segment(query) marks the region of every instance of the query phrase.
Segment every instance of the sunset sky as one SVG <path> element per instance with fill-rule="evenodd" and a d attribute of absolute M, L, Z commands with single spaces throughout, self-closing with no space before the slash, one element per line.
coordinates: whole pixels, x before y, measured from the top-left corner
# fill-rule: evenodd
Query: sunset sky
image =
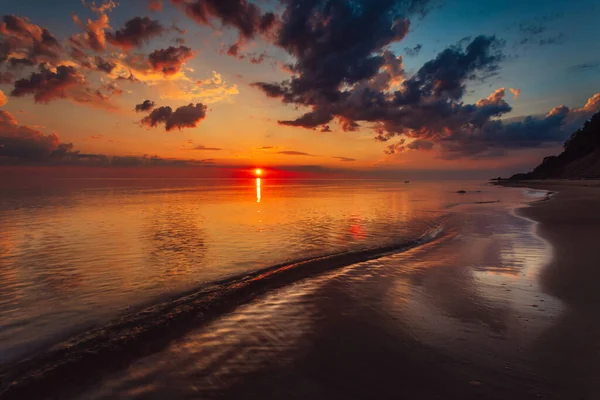
<path fill-rule="evenodd" d="M 162 0 L 80 1 L 0 0 L 3 16 L 0 26 L 0 156 L 23 164 L 98 163 L 96 155 L 141 157 L 146 154 L 197 165 L 328 170 L 442 172 L 463 171 L 467 174 L 506 174 L 530 169 L 544 157 L 559 151 L 565 139 L 600 107 L 599 3 L 595 0 L 560 1 L 480 0 Z"/>

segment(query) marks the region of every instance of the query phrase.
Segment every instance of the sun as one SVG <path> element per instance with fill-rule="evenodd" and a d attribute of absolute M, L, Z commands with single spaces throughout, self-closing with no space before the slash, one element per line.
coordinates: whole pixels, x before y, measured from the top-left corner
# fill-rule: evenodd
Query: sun
<path fill-rule="evenodd" d="M 259 168 L 255 169 L 255 175 L 257 176 L 261 176 L 263 174 L 263 170 Z"/>

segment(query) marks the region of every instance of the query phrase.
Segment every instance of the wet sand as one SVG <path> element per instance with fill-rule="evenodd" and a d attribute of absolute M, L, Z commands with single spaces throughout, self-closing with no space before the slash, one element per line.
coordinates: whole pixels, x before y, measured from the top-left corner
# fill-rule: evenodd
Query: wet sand
<path fill-rule="evenodd" d="M 518 210 L 519 214 L 539 222 L 537 234 L 553 245 L 553 256 L 551 262 L 540 273 L 540 285 L 544 292 L 561 300 L 566 305 L 563 312 L 552 327 L 545 332 L 538 342 L 540 362 L 544 367 L 550 381 L 557 392 L 563 394 L 565 399 L 600 399 L 600 319 L 598 315 L 600 308 L 600 181 L 570 181 L 550 180 L 515 183 L 509 185 L 556 191 L 551 200 Z"/>
<path fill-rule="evenodd" d="M 139 399 L 177 398 L 222 399 L 399 399 L 595 399 L 593 370 L 580 375 L 580 369 L 574 370 L 562 350 L 577 333 L 564 323 L 572 318 L 559 299 L 545 293 L 537 283 L 540 273 L 549 260 L 549 245 L 533 234 L 534 224 L 493 206 L 477 204 L 454 212 L 448 225 L 454 227 L 437 240 L 420 247 L 379 259 L 356 264 L 293 284 L 270 293 L 177 341 L 164 351 L 142 359 L 84 392 L 80 399 L 134 398 Z"/>

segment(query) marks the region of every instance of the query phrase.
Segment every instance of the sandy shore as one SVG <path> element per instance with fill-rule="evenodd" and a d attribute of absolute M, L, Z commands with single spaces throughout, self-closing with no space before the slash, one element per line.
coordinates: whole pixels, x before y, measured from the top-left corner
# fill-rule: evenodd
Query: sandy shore
<path fill-rule="evenodd" d="M 518 210 L 518 214 L 539 222 L 537 233 L 554 247 L 552 261 L 541 272 L 539 279 L 542 290 L 548 294 L 561 300 L 566 306 L 563 313 L 551 329 L 542 336 L 538 344 L 540 349 L 547 349 L 540 353 L 542 364 L 547 366 L 548 376 L 558 390 L 573 399 L 600 399 L 600 321 L 597 314 L 600 309 L 600 181 L 571 181 L 549 180 L 508 183 L 507 186 L 519 186 L 556 192 L 550 201 L 546 201 Z"/>

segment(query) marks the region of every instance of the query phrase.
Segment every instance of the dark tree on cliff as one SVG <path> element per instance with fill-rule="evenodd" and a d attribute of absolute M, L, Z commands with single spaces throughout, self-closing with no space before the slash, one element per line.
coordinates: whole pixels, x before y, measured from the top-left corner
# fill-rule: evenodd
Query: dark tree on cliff
<path fill-rule="evenodd" d="M 581 128 L 574 132 L 564 145 L 564 150 L 560 155 L 546 157 L 541 164 L 530 173 L 514 175 L 511 179 L 519 180 L 522 179 L 538 179 L 568 177 L 575 177 L 573 176 L 565 176 L 565 172 L 569 164 L 577 162 L 585 157 L 593 158 L 586 163 L 589 165 L 594 165 L 594 160 L 600 157 L 600 111 L 591 117 Z M 578 177 L 582 178 L 595 176 L 599 174 L 594 167 L 588 171 L 580 171 Z"/>

